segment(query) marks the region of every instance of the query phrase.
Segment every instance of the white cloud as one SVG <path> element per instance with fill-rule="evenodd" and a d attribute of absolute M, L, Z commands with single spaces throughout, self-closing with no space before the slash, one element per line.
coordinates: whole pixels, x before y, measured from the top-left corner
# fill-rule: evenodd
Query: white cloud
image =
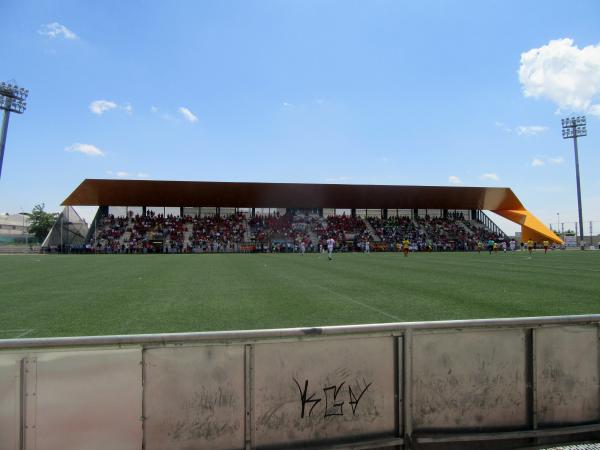
<path fill-rule="evenodd" d="M 38 34 L 54 39 L 62 35 L 65 39 L 74 40 L 78 39 L 78 36 L 72 31 L 65 26 L 57 22 L 53 22 L 40 26 L 42 27 L 38 30 Z"/>
<path fill-rule="evenodd" d="M 149 174 L 140 172 L 138 172 L 136 176 L 139 178 L 148 178 L 149 176 Z"/>
<path fill-rule="evenodd" d="M 547 164 L 552 165 L 559 165 L 563 163 L 564 163 L 564 158 L 561 156 L 551 157 L 547 157 L 541 156 L 539 157 L 535 157 L 532 161 L 531 165 L 533 166 L 531 167 L 538 167 L 543 166 Z"/>
<path fill-rule="evenodd" d="M 188 108 L 184 107 L 178 107 L 178 112 L 182 115 L 184 119 L 192 123 L 194 123 L 198 121 L 198 120 L 197 116 L 192 113 Z"/>
<path fill-rule="evenodd" d="M 534 167 L 537 167 L 545 165 L 545 162 L 542 160 L 538 158 L 534 158 L 532 161 L 531 165 Z"/>
<path fill-rule="evenodd" d="M 284 101 L 283 104 L 284 107 L 291 107 L 294 105 L 288 102 Z"/>
<path fill-rule="evenodd" d="M 547 131 L 549 128 L 545 126 L 518 126 L 516 129 L 518 135 L 536 135 L 543 132 Z"/>
<path fill-rule="evenodd" d="M 89 108 L 91 112 L 98 115 L 102 115 L 104 112 L 112 110 L 118 108 L 124 111 L 130 115 L 133 113 L 133 108 L 130 103 L 126 103 L 119 105 L 113 101 L 105 100 L 96 100 L 89 103 Z"/>
<path fill-rule="evenodd" d="M 587 112 L 592 115 L 599 117 L 600 117 L 600 104 L 595 104 L 591 106 L 590 107 Z"/>
<path fill-rule="evenodd" d="M 462 183 L 461 179 L 457 176 L 452 175 L 448 177 L 448 181 L 450 184 L 457 185 L 462 184 Z"/>
<path fill-rule="evenodd" d="M 325 100 L 321 98 L 319 98 L 315 100 L 316 103 L 320 105 L 324 104 L 325 102 Z"/>
<path fill-rule="evenodd" d="M 495 124 L 495 126 L 505 132 L 510 133 L 512 132 L 511 128 L 507 127 L 503 122 L 496 121 Z"/>
<path fill-rule="evenodd" d="M 485 173 L 480 176 L 480 179 L 485 180 L 499 181 L 500 180 L 499 176 L 495 173 Z"/>
<path fill-rule="evenodd" d="M 158 111 L 158 107 L 155 106 L 151 106 L 150 108 L 150 112 L 153 113 L 157 113 Z"/>
<path fill-rule="evenodd" d="M 95 157 L 96 156 L 105 156 L 105 152 L 93 145 L 89 144 L 76 143 L 66 148 L 65 147 L 65 151 L 70 152 L 76 152 Z"/>
<path fill-rule="evenodd" d="M 89 108 L 91 112 L 98 115 L 102 115 L 106 111 L 117 108 L 117 104 L 114 102 L 106 100 L 97 100 L 93 101 L 89 104 Z"/>
<path fill-rule="evenodd" d="M 116 174 L 117 177 L 121 177 L 121 178 L 125 177 L 129 177 L 130 175 L 131 174 L 125 171 L 117 171 Z"/>
<path fill-rule="evenodd" d="M 573 39 L 565 38 L 564 39 L 552 40 L 546 45 L 539 48 L 534 48 L 521 54 L 519 77 L 525 97 L 546 98 L 557 104 L 560 109 L 571 111 L 577 111 L 600 115 L 600 104 L 594 104 L 600 92 L 600 44 L 587 46 L 581 49 L 574 45 Z"/>

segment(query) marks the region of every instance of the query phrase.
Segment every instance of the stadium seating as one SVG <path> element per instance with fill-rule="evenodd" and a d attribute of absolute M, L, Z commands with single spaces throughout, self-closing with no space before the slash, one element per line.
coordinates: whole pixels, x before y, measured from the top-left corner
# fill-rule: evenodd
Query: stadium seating
<path fill-rule="evenodd" d="M 409 239 L 414 250 L 449 251 L 461 250 L 465 251 L 476 250 L 478 242 L 486 242 L 490 239 L 498 241 L 502 238 L 483 227 L 475 225 L 472 221 L 465 220 L 462 215 L 450 215 L 446 218 L 432 218 L 427 216 L 413 219 L 406 217 L 391 217 L 387 219 L 369 218 L 369 222 L 382 242 L 389 244 L 399 243 L 404 239 Z"/>
<path fill-rule="evenodd" d="M 502 238 L 492 232 L 477 220 L 467 220 L 460 214 L 449 214 L 446 218 L 425 216 L 416 218 L 391 216 L 385 219 L 377 217 L 362 218 L 349 215 L 334 215 L 323 218 L 314 213 L 288 212 L 284 214 L 259 215 L 249 218 L 241 213 L 222 216 L 180 216 L 156 214 L 151 211 L 144 215 L 130 214 L 126 217 L 105 216 L 98 219 L 98 226 L 89 242 L 88 249 L 95 252 L 108 253 L 186 253 L 254 251 L 287 252 L 299 251 L 302 241 L 307 252 L 318 250 L 319 246 L 325 247 L 327 238 L 335 238 L 337 250 L 345 251 L 362 250 L 365 242 L 370 242 L 374 250 L 396 250 L 399 243 L 408 238 L 414 251 L 471 251 L 477 249 L 477 242 L 498 241 Z"/>

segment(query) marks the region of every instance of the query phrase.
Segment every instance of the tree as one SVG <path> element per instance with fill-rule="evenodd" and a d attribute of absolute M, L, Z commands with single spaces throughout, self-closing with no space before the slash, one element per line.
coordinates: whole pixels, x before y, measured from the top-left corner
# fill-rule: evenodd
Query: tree
<path fill-rule="evenodd" d="M 56 213 L 48 213 L 44 211 L 45 203 L 35 205 L 31 213 L 28 214 L 30 222 L 28 231 L 36 236 L 37 240 L 41 243 L 43 241 L 56 221 L 58 214 Z"/>

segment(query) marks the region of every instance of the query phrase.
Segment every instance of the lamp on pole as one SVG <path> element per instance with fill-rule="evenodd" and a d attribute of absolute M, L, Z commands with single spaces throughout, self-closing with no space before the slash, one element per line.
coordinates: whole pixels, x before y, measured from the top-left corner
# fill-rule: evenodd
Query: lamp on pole
<path fill-rule="evenodd" d="M 0 109 L 4 111 L 2 125 L 0 131 L 0 177 L 1 175 L 3 159 L 10 112 L 21 114 L 26 110 L 26 99 L 28 95 L 28 90 L 21 88 L 14 84 L 0 82 Z"/>
<path fill-rule="evenodd" d="M 577 138 L 587 136 L 586 121 L 586 116 L 578 116 L 560 120 L 562 123 L 562 134 L 564 139 L 573 139 L 574 143 L 575 164 L 576 170 L 577 195 L 578 203 L 580 248 L 584 250 L 583 231 L 583 224 L 581 199 L 580 178 L 578 154 Z"/>

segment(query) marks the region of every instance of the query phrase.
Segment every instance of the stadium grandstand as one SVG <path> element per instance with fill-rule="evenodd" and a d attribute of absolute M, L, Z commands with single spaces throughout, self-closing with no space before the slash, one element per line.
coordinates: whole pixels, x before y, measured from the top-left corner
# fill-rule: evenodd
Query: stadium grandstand
<path fill-rule="evenodd" d="M 337 251 L 359 251 L 368 248 L 377 251 L 394 251 L 403 239 L 409 239 L 412 251 L 476 251 L 479 242 L 506 241 L 508 236 L 483 212 L 488 209 L 521 225 L 523 240 L 562 242 L 560 238 L 535 218 L 522 204 L 509 188 L 357 185 L 156 181 L 86 179 L 64 201 L 65 208 L 43 244 L 46 251 L 65 251 L 111 253 L 177 253 L 297 251 L 301 244 L 308 251 L 320 251 L 327 239 L 334 238 Z M 72 206 L 99 206 L 89 229 Z"/>

